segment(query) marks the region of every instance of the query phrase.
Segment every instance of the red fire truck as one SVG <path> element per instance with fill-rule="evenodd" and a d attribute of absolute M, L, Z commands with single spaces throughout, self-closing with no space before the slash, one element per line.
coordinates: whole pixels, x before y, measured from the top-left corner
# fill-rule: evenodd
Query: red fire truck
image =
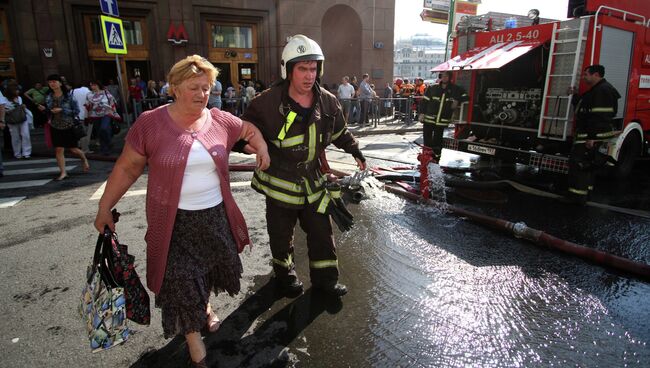
<path fill-rule="evenodd" d="M 459 30 L 454 40 L 451 59 L 431 70 L 435 73 L 450 70 L 454 71 L 454 81 L 469 92 L 470 100 L 462 105 L 456 118 L 453 137 L 446 137 L 444 141 L 445 148 L 476 154 L 503 162 L 529 165 L 548 172 L 567 173 L 569 155 L 574 133 L 574 118 L 569 87 L 578 85 L 582 94 L 586 87 L 580 83 L 581 72 L 591 64 L 605 65 L 605 77 L 621 94 L 616 121 L 619 134 L 607 144 L 608 154 L 618 161 L 614 172 L 621 177 L 629 174 L 637 157 L 649 154 L 650 126 L 650 1 L 614 0 L 569 0 L 568 20 L 493 31 Z"/>

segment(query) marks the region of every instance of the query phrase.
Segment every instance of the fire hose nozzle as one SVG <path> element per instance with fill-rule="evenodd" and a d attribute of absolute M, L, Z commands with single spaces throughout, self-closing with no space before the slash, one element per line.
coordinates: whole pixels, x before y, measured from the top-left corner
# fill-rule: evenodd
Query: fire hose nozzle
<path fill-rule="evenodd" d="M 352 200 L 356 202 L 357 203 L 361 201 L 365 196 L 363 191 L 359 190 L 352 192 Z"/>

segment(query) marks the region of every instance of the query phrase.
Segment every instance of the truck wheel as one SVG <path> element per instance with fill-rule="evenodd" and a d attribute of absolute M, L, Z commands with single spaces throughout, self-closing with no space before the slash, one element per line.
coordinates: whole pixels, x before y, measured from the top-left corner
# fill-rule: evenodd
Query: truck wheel
<path fill-rule="evenodd" d="M 641 139 L 637 131 L 631 131 L 624 140 L 620 151 L 615 169 L 615 176 L 618 178 L 625 178 L 630 175 L 636 160 L 640 156 L 642 147 L 641 146 Z"/>

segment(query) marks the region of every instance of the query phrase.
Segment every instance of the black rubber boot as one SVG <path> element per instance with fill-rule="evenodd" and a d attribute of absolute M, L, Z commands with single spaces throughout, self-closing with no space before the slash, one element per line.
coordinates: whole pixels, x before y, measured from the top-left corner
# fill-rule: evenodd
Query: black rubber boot
<path fill-rule="evenodd" d="M 287 277 L 285 278 L 276 278 L 276 284 L 280 292 L 283 296 L 290 297 L 296 297 L 303 293 L 303 283 L 296 277 Z"/>
<path fill-rule="evenodd" d="M 324 286 L 326 285 L 313 285 L 314 289 L 329 295 L 331 296 L 340 297 L 348 293 L 347 287 L 344 284 L 336 283 L 337 284 L 330 285 Z"/>

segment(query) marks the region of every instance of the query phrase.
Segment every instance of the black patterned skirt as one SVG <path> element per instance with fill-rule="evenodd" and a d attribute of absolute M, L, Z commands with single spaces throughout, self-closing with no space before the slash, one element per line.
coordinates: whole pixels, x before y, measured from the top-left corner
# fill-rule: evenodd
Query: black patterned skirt
<path fill-rule="evenodd" d="M 78 142 L 79 140 L 75 138 L 74 132 L 72 128 L 60 130 L 52 127 L 50 133 L 51 133 L 52 145 L 53 147 L 74 148 L 78 147 Z"/>
<path fill-rule="evenodd" d="M 156 306 L 162 308 L 162 326 L 166 338 L 200 331 L 207 323 L 206 309 L 211 291 L 226 291 L 232 296 L 240 291 L 240 280 L 243 269 L 237 250 L 237 246 L 232 235 L 223 202 L 213 208 L 191 211 L 178 209 L 174 225 L 167 261 L 166 271 L 160 291 L 155 298 Z"/>

